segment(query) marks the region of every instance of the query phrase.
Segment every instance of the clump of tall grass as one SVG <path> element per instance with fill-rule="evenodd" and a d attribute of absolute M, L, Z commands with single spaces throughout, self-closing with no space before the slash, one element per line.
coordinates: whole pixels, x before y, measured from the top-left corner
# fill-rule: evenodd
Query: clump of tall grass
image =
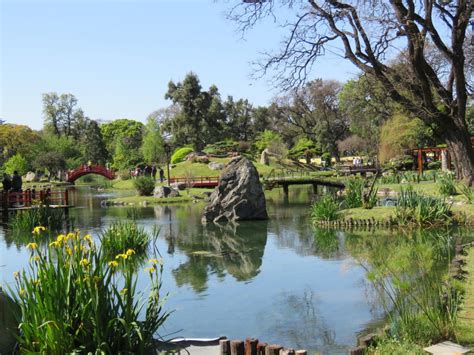
<path fill-rule="evenodd" d="M 104 353 L 108 354 L 129 353 L 147 354 L 155 352 L 154 336 L 169 316 L 169 312 L 163 311 L 162 300 L 160 296 L 162 264 L 158 259 L 149 259 L 149 267 L 144 271 L 148 274 L 150 291 L 147 301 L 137 299 L 137 271 L 127 266 L 135 256 L 135 251 L 130 249 L 111 258 L 105 256 L 101 249 L 94 244 L 92 238 L 88 235 L 83 236 L 78 232 L 62 235 L 45 247 L 38 246 L 37 239 L 26 245 L 30 252 L 30 262 L 25 270 L 15 273 L 15 285 L 9 288 L 9 293 L 21 309 L 19 324 L 21 335 L 18 339 L 20 353 L 44 353 L 53 354 L 76 353 Z"/>
<path fill-rule="evenodd" d="M 314 202 L 311 209 L 311 216 L 314 221 L 331 221 L 339 219 L 341 216 L 341 204 L 337 201 L 335 197 L 330 194 L 326 194 L 321 198 Z"/>
<path fill-rule="evenodd" d="M 474 192 L 472 189 L 472 188 L 465 184 L 460 184 L 459 187 L 459 189 L 462 195 L 465 197 L 468 204 L 472 204 L 474 200 Z"/>
<path fill-rule="evenodd" d="M 367 189 L 366 186 L 366 180 L 358 178 L 348 180 L 345 185 L 345 192 L 344 203 L 347 208 L 355 208 L 362 207 L 368 209 L 370 209 L 376 206 L 378 201 L 377 195 L 378 189 L 374 187 L 377 179 L 377 175 Z"/>
<path fill-rule="evenodd" d="M 395 217 L 399 225 L 411 224 L 422 225 L 445 224 L 450 223 L 452 218 L 451 204 L 446 201 L 447 200 L 422 195 L 414 190 L 412 186 L 408 186 L 407 189 L 402 189 L 398 195 L 397 205 L 395 209 Z"/>
<path fill-rule="evenodd" d="M 38 207 L 22 211 L 18 211 L 12 218 L 9 224 L 9 228 L 15 232 L 30 232 L 37 226 L 46 226 L 49 230 L 58 231 L 62 228 L 65 221 L 65 216 L 62 209 L 54 209 L 48 206 L 39 205 Z"/>
<path fill-rule="evenodd" d="M 102 247 L 107 255 L 115 255 L 123 252 L 129 249 L 133 249 L 137 254 L 145 254 L 152 238 L 145 230 L 143 227 L 138 226 L 135 221 L 117 221 L 111 225 L 101 234 L 100 238 Z"/>
<path fill-rule="evenodd" d="M 152 195 L 155 187 L 155 181 L 154 179 L 150 177 L 145 176 L 143 177 L 139 177 L 133 180 L 133 183 L 135 188 L 141 197 L 142 196 L 148 196 Z"/>
<path fill-rule="evenodd" d="M 445 173 L 439 175 L 437 183 L 439 192 L 442 196 L 449 196 L 456 195 L 457 193 L 454 176 L 450 173 Z"/>

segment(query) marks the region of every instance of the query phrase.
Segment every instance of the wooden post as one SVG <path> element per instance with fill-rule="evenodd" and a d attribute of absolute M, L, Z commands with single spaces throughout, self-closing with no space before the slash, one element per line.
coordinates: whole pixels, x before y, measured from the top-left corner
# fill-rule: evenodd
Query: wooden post
<path fill-rule="evenodd" d="M 68 189 L 65 189 L 64 194 L 64 202 L 67 207 L 69 204 L 69 202 Z"/>
<path fill-rule="evenodd" d="M 279 355 L 282 348 L 282 346 L 275 344 L 267 346 L 265 351 L 265 355 Z"/>
<path fill-rule="evenodd" d="M 257 355 L 257 349 L 258 339 L 251 338 L 247 338 L 245 341 L 245 355 Z"/>
<path fill-rule="evenodd" d="M 313 188 L 313 193 L 316 195 L 318 192 L 318 185 L 314 183 L 312 184 Z"/>
<path fill-rule="evenodd" d="M 283 188 L 284 194 L 287 198 L 289 194 L 289 188 L 288 184 L 283 184 Z"/>
<path fill-rule="evenodd" d="M 257 346 L 257 354 L 260 355 L 264 355 L 265 353 L 266 346 L 269 344 L 266 343 L 258 343 Z"/>
<path fill-rule="evenodd" d="M 418 164 L 418 171 L 419 175 L 422 175 L 423 173 L 423 163 L 422 152 L 422 148 L 418 149 L 418 160 L 417 158 Z"/>
<path fill-rule="evenodd" d="M 244 342 L 240 340 L 234 340 L 230 342 L 231 354 L 232 355 L 245 355 L 245 351 Z"/>
<path fill-rule="evenodd" d="M 226 339 L 223 339 L 219 341 L 220 351 L 220 355 L 231 355 L 230 340 Z"/>
<path fill-rule="evenodd" d="M 40 190 L 39 199 L 41 204 L 45 203 L 44 202 L 44 190 Z"/>

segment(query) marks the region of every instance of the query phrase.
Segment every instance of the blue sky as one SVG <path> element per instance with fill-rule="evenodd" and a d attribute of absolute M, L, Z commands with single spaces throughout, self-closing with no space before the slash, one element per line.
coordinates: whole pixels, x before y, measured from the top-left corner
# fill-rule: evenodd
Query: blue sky
<path fill-rule="evenodd" d="M 11 123 L 26 124 L 38 130 L 43 124 L 41 94 L 47 92 L 70 93 L 75 95 L 86 115 L 93 119 L 111 120 L 124 117 L 144 121 L 150 112 L 170 104 L 164 97 L 169 80 L 181 81 L 190 70 L 198 75 L 204 89 L 215 83 L 224 97 L 247 98 L 256 105 L 266 105 L 279 91 L 273 88 L 270 76 L 256 81 L 250 78 L 252 71 L 250 63 L 261 57 L 260 52 L 278 47 L 282 32 L 274 23 L 267 23 L 257 27 L 242 38 L 235 24 L 225 19 L 224 12 L 233 2 L 206 0 L 94 0 L 56 0 L 52 1 L 30 0 L 0 0 L 1 55 L 0 60 L 0 117 Z M 327 58 L 313 70 L 312 76 L 345 81 L 357 73 L 356 68 L 334 56 Z"/>

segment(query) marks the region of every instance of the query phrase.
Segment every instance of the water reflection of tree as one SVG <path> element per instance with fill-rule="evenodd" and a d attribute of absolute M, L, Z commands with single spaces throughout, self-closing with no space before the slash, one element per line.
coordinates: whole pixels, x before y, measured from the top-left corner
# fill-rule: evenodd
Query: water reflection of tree
<path fill-rule="evenodd" d="M 260 221 L 254 222 L 243 222 L 237 226 L 229 224 L 224 226 L 209 225 L 204 228 L 201 233 L 195 234 L 190 238 L 177 238 L 176 247 L 188 255 L 188 260 L 172 271 L 178 286 L 188 284 L 197 292 L 204 292 L 207 288 L 207 284 L 210 274 L 215 274 L 219 278 L 224 278 L 226 274 L 231 274 L 237 281 L 247 281 L 258 275 L 267 239 L 267 223 Z"/>
<path fill-rule="evenodd" d="M 321 302 L 311 289 L 305 289 L 303 293 L 299 292 L 283 292 L 275 301 L 271 308 L 277 310 L 270 315 L 259 314 L 258 317 L 262 320 L 262 324 L 271 324 L 265 332 L 272 334 L 282 342 L 288 343 L 297 348 L 303 348 L 322 351 L 337 351 L 338 349 L 342 352 L 346 350 L 348 345 L 340 345 L 336 343 L 336 331 L 329 326 L 319 310 L 318 305 Z"/>

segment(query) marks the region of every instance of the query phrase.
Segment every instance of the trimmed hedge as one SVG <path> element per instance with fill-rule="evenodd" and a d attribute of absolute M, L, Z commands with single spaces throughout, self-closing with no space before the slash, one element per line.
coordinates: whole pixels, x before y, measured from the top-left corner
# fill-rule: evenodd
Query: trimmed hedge
<path fill-rule="evenodd" d="M 173 153 L 173 154 L 171 158 L 171 164 L 176 164 L 182 162 L 189 153 L 193 152 L 193 149 L 189 147 L 183 147 L 178 149 Z"/>

